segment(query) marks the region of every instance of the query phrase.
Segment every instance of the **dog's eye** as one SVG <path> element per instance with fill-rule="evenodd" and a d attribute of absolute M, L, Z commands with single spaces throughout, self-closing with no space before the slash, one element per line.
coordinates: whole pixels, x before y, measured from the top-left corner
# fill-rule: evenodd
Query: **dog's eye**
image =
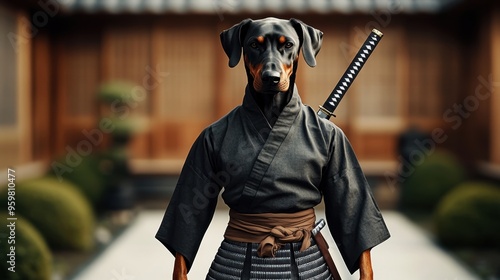
<path fill-rule="evenodd" d="M 252 42 L 251 44 L 250 42 L 250 47 L 255 49 L 255 48 L 259 47 L 258 46 L 256 42 Z"/>
<path fill-rule="evenodd" d="M 284 48 L 290 49 L 288 48 L 292 48 L 294 44 L 291 42 L 286 42 L 284 46 L 286 47 Z"/>

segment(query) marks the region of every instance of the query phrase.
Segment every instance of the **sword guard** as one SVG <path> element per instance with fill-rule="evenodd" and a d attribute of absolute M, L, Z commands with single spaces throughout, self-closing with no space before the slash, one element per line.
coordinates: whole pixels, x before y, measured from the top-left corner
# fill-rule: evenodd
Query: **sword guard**
<path fill-rule="evenodd" d="M 319 105 L 319 109 L 318 114 L 319 116 L 325 119 L 329 119 L 331 116 L 335 117 L 337 116 L 325 108 L 323 106 Z"/>

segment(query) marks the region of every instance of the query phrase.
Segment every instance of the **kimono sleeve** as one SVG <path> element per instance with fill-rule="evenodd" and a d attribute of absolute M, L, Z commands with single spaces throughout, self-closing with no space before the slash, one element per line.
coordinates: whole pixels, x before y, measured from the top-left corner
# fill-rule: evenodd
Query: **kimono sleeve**
<path fill-rule="evenodd" d="M 221 187 L 213 180 L 214 164 L 213 158 L 214 150 L 210 134 L 207 128 L 198 138 L 193 145 L 183 166 L 179 179 L 160 226 L 155 237 L 174 255 L 177 251 L 185 257 L 188 270 L 191 268 L 203 237 L 213 217 Z"/>
<path fill-rule="evenodd" d="M 349 271 L 353 274 L 359 267 L 359 258 L 362 252 L 379 244 L 390 237 L 389 233 L 369 186 L 351 146 L 345 135 L 340 129 L 336 128 L 333 145 L 333 149 L 323 182 L 322 188 L 325 202 L 325 209 L 328 226 Z"/>

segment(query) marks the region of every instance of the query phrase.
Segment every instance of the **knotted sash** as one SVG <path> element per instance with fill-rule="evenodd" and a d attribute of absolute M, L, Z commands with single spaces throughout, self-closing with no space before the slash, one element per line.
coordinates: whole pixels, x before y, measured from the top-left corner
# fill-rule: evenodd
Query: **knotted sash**
<path fill-rule="evenodd" d="M 274 257 L 281 244 L 302 241 L 300 252 L 306 250 L 311 245 L 311 231 L 314 225 L 316 219 L 314 209 L 309 209 L 294 213 L 273 213 L 247 214 L 239 213 L 231 209 L 229 213 L 230 219 L 224 235 L 226 239 L 238 242 L 255 243 L 260 243 L 257 251 L 258 257 Z"/>

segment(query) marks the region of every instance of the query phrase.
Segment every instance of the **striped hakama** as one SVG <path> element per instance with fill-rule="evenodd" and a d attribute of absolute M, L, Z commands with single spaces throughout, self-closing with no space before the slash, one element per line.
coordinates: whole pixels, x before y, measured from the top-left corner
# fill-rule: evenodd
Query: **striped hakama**
<path fill-rule="evenodd" d="M 224 240 L 221 245 L 217 253 L 206 278 L 207 280 L 274 279 L 306 279 L 329 280 L 333 279 L 322 255 L 313 239 L 311 239 L 311 246 L 301 253 L 299 250 L 302 242 L 284 244 L 276 253 L 275 257 L 258 257 L 257 252 L 258 243 L 247 243 Z M 294 250 L 291 250 L 292 246 Z"/>

